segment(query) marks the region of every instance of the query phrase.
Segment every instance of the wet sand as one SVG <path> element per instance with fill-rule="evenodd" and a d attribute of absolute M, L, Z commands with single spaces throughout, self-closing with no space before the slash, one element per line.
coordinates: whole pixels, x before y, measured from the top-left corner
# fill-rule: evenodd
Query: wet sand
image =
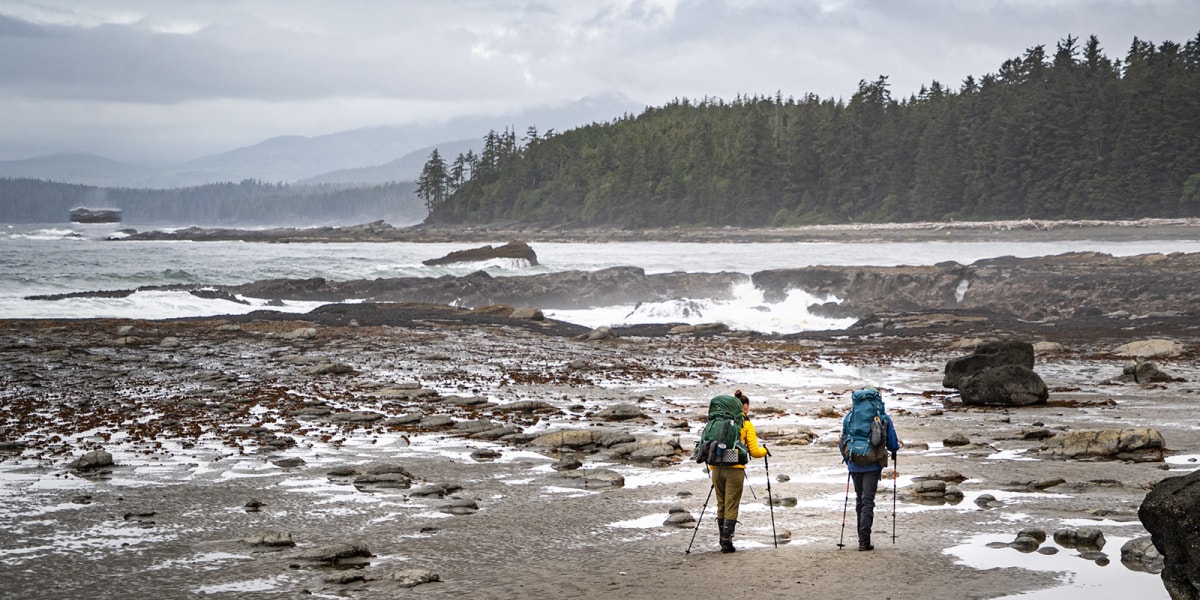
<path fill-rule="evenodd" d="M 0 321 L 0 442 L 21 443 L 0 455 L 0 598 L 393 597 L 542 598 L 844 597 L 868 584 L 888 598 L 995 598 L 1063 585 L 1063 573 L 1004 567 L 1017 550 L 985 548 L 986 541 L 1011 541 L 1021 529 L 1096 526 L 1112 539 L 1145 536 L 1135 512 L 1155 481 L 1194 468 L 1200 437 L 1191 408 L 1200 392 L 1199 341 L 1194 330 L 1037 327 L 993 331 L 1006 337 L 1063 343 L 1063 349 L 1039 355 L 1035 369 L 1051 387 L 1051 405 L 1016 409 L 962 409 L 940 384 L 945 360 L 967 353 L 977 331 L 827 332 L 791 337 L 650 335 L 587 342 L 553 334 L 555 327 L 428 317 L 393 326 L 345 327 L 289 316 L 265 320 L 250 317 L 160 321 Z M 711 503 L 699 529 L 661 525 L 674 505 L 699 518 L 709 489 L 702 467 L 686 460 L 711 396 L 737 388 L 753 398 L 754 421 L 769 448 L 772 508 L 767 505 L 767 464 L 751 463 L 733 555 L 719 554 Z M 850 389 L 880 385 L 904 443 L 897 477 L 881 484 L 874 553 L 853 550 L 853 509 L 841 540 L 846 474 L 832 446 L 841 421 L 821 413 L 847 409 Z M 679 444 L 679 451 L 662 465 L 616 458 L 612 449 L 578 453 L 583 472 L 616 471 L 624 486 L 571 487 L 550 466 L 564 454 L 525 442 L 535 434 L 560 429 L 606 429 Z M 1041 442 L 1018 438 L 1037 422 L 1051 430 L 1157 427 L 1168 444 L 1168 464 L 1044 460 L 1035 453 Z M 1186 381 L 1156 385 L 1106 384 L 1130 359 L 1111 352 L 1120 343 L 1175 332 L 1184 354 L 1156 360 L 1161 369 Z M 947 469 L 965 475 L 961 502 L 927 504 L 911 499 L 912 478 Z M 513 427 L 527 435 L 508 442 L 472 438 L 451 426 L 423 426 L 400 418 L 413 413 Z M 411 488 L 360 487 L 330 472 L 348 466 L 361 473 L 378 464 L 400 464 L 414 476 Z M 373 556 L 338 566 L 305 560 L 298 554 L 332 542 L 361 543 Z M 1148 597 L 1166 597 L 1157 576 L 1122 566 L 1119 546 L 1105 546 L 1110 569 Z M 69 469 L 68 462 L 97 447 L 113 452 L 116 465 L 91 474 Z M 405 590 L 386 577 L 401 569 L 429 569 L 440 581 Z M 399 421 L 341 421 L 304 408 L 373 412 Z M 267 548 L 242 541 L 261 532 L 289 532 L 296 547 Z M 975 569 L 947 550 L 967 543 L 998 568 Z M 608 422 L 601 411 L 623 402 L 641 408 L 642 418 Z M 451 483 L 448 497 L 416 496 L 416 486 Z M 814 443 L 790 445 L 784 442 L 798 427 L 816 434 Z M 948 448 L 941 442 L 957 432 L 972 440 L 968 447 Z M 454 499 L 475 503 L 470 515 L 446 512 Z M 538 402 L 542 409 L 514 413 L 503 408 L 518 402 Z M 988 509 L 974 503 L 985 492 L 1001 501 Z M 1028 484 L 1058 478 L 1064 482 L 1039 491 Z M 892 485 L 899 489 L 893 544 Z M 1066 588 L 1059 597 L 1085 597 L 1089 592 Z M 299 466 L 277 466 L 281 458 L 300 458 Z M 774 548 L 771 528 L 787 542 Z"/>

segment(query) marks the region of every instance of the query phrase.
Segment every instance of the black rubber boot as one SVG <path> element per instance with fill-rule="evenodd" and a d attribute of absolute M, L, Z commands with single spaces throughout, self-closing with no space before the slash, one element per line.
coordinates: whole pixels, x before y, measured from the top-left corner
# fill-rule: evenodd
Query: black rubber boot
<path fill-rule="evenodd" d="M 870 536 L 860 536 L 859 540 L 858 551 L 870 551 L 874 549 L 874 547 L 871 543 Z"/>
<path fill-rule="evenodd" d="M 725 541 L 725 527 L 726 519 L 716 519 L 718 526 L 718 530 L 720 543 L 723 548 Z"/>
<path fill-rule="evenodd" d="M 726 520 L 721 530 L 720 546 L 722 553 L 731 553 L 736 551 L 732 541 L 736 524 L 736 520 Z"/>

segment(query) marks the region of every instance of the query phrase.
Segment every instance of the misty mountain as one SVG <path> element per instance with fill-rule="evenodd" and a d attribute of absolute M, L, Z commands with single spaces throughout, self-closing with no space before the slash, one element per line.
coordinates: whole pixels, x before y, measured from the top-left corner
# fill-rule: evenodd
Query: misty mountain
<path fill-rule="evenodd" d="M 308 184 L 370 184 L 394 181 L 416 181 L 433 150 L 437 149 L 442 156 L 449 160 L 470 150 L 477 154 L 482 150 L 483 139 L 468 139 L 442 143 L 419 149 L 387 163 L 375 166 L 338 170 L 301 180 L 297 183 Z"/>
<path fill-rule="evenodd" d="M 141 181 L 155 176 L 157 171 L 154 167 L 134 165 L 87 153 L 59 153 L 27 159 L 6 161 L 0 161 L 0 176 L 13 178 L 24 177 L 69 183 L 82 183 L 104 187 L 124 185 L 117 182 Z"/>
<path fill-rule="evenodd" d="M 553 129 L 559 132 L 597 122 L 608 122 L 627 113 L 636 113 L 645 107 L 617 94 L 585 98 L 569 104 L 536 108 L 509 115 L 461 117 L 444 122 L 362 128 L 312 137 L 284 136 L 267 139 L 257 144 L 176 164 L 156 165 L 131 164 L 89 154 L 58 154 L 19 160 L 0 161 L 0 177 L 41 179 L 106 187 L 153 188 L 173 188 L 254 179 L 269 182 L 359 182 L 358 177 L 365 177 L 366 183 L 414 179 L 433 148 L 438 147 L 444 156 L 453 157 L 473 146 L 464 140 L 482 140 L 489 131 L 511 129 L 521 137 L 531 125 L 541 133 Z"/>

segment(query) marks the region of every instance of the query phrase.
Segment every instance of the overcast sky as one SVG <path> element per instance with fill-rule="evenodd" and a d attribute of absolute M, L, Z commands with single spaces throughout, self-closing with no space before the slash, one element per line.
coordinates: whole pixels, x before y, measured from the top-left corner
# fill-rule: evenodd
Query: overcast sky
<path fill-rule="evenodd" d="M 181 160 L 249 145 L 277 135 L 318 135 L 362 127 L 444 119 L 475 113 L 503 114 L 531 106 L 570 102 L 589 95 L 621 94 L 640 105 L 660 105 L 674 98 L 733 97 L 739 94 L 849 98 L 860 81 L 888 75 L 893 96 L 904 98 L 935 79 L 956 89 L 966 76 L 996 72 L 1003 61 L 1041 43 L 1050 54 L 1060 38 L 1097 35 L 1108 57 L 1123 58 L 1133 38 L 1184 43 L 1200 33 L 1200 0 L 253 0 L 0 0 L 0 159 L 17 159 L 64 151 L 85 151 L 123 160 Z"/>

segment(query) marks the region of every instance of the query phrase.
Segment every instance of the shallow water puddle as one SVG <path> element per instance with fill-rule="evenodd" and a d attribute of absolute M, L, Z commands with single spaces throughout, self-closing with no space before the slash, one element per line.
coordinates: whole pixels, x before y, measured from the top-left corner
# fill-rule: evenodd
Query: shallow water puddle
<path fill-rule="evenodd" d="M 690 469 L 677 469 L 669 470 L 634 467 L 621 467 L 617 465 L 613 465 L 607 468 L 613 468 L 625 478 L 624 489 L 634 489 L 642 487 L 676 483 L 683 483 L 707 479 L 707 475 L 703 472 L 702 468 Z"/>
<path fill-rule="evenodd" d="M 1058 549 L 1056 554 L 1046 555 L 1036 552 L 1024 553 L 1012 548 L 990 548 L 986 545 L 993 542 L 1006 543 L 1013 541 L 1013 533 L 991 533 L 971 536 L 960 545 L 948 548 L 944 552 L 955 557 L 957 563 L 981 570 L 1000 568 L 1018 568 L 1036 571 L 1060 572 L 1062 585 L 1053 588 L 1009 596 L 1005 598 L 1027 600 L 1092 600 L 1097 597 L 1111 598 L 1126 597 L 1148 600 L 1169 600 L 1168 595 L 1158 575 L 1132 570 L 1120 563 L 1120 547 L 1132 538 L 1122 537 L 1107 537 L 1104 552 L 1110 558 L 1104 566 L 1095 561 L 1082 558 L 1076 550 L 1059 546 L 1049 539 L 1041 547 Z"/>
<path fill-rule="evenodd" d="M 640 518 L 610 523 L 610 527 L 625 529 L 647 529 L 661 527 L 666 517 L 661 513 L 654 513 Z"/>
<path fill-rule="evenodd" d="M 560 497 L 584 497 L 598 492 L 558 486 L 543 486 L 541 489 L 543 493 L 550 494 L 554 494 Z"/>
<path fill-rule="evenodd" d="M 971 490 L 964 492 L 963 498 L 955 501 L 937 498 L 919 501 L 901 496 L 901 502 L 898 508 L 899 512 L 920 512 L 951 509 L 961 511 L 968 511 L 995 510 L 981 507 L 977 502 L 983 494 L 988 494 L 1000 503 L 996 508 L 1005 507 L 1004 511 L 996 510 L 996 518 L 1010 521 L 1016 518 L 1024 518 L 1025 514 L 1010 512 L 1013 507 L 1042 499 L 1061 498 L 1069 498 L 1070 496 L 1045 492 L 1029 492 L 992 489 L 988 490 Z M 884 493 L 881 487 L 880 494 Z"/>
<path fill-rule="evenodd" d="M 1200 454 L 1189 454 L 1185 455 L 1176 455 L 1166 457 L 1165 462 L 1172 467 L 1171 471 L 1186 472 L 1193 471 L 1200 467 Z"/>
<path fill-rule="evenodd" d="M 1026 449 L 1008 449 L 995 452 L 985 457 L 988 460 L 1000 460 L 1023 461 L 1035 462 L 1041 460 L 1039 459 L 1025 455 Z"/>
<path fill-rule="evenodd" d="M 166 560 L 147 567 L 147 570 L 159 570 L 176 568 L 185 565 L 188 569 L 209 571 L 222 569 L 226 563 L 253 560 L 252 556 L 225 552 L 208 552 L 191 556 L 185 559 L 176 559 Z"/>
<path fill-rule="evenodd" d="M 200 594 L 215 594 L 270 591 L 278 588 L 285 582 L 283 577 L 274 577 L 213 585 L 203 586 L 194 590 Z"/>

